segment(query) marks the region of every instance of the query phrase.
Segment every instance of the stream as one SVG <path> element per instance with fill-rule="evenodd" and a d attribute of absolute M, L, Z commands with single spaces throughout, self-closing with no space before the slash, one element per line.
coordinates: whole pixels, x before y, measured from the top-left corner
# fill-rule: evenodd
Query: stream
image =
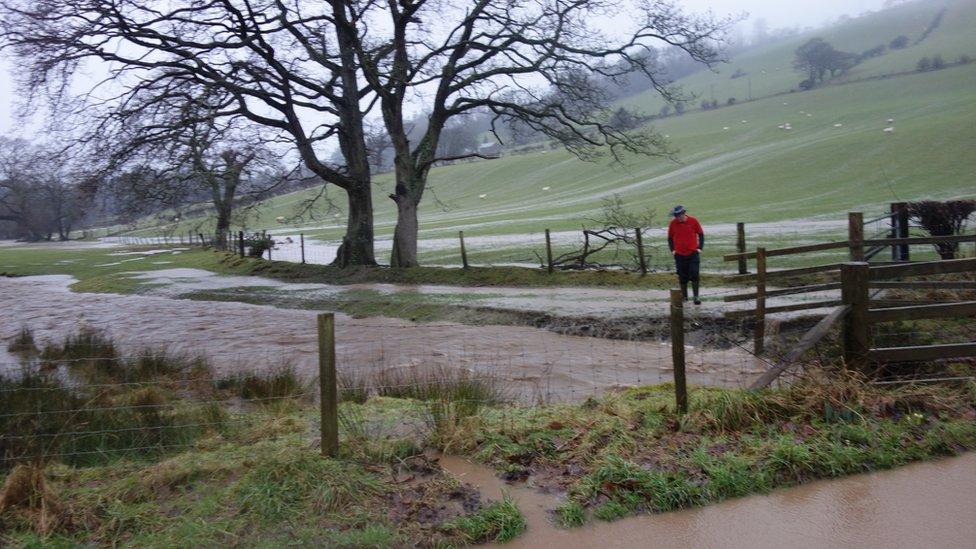
<path fill-rule="evenodd" d="M 646 547 L 689 548 L 911 548 L 970 549 L 976 545 L 976 506 L 972 497 L 976 492 L 976 452 L 961 456 L 909 465 L 893 470 L 810 483 L 761 495 L 735 499 L 709 506 L 662 514 L 631 517 L 608 523 L 593 519 L 587 525 L 573 529 L 556 528 L 550 521 L 549 511 L 560 504 L 559 497 L 538 492 L 523 485 L 510 485 L 497 478 L 494 471 L 454 456 L 440 456 L 441 465 L 454 476 L 478 488 L 484 497 L 497 500 L 507 493 L 515 500 L 529 524 L 525 533 L 511 542 L 498 546 L 511 549 L 548 547 L 609 549 Z"/>

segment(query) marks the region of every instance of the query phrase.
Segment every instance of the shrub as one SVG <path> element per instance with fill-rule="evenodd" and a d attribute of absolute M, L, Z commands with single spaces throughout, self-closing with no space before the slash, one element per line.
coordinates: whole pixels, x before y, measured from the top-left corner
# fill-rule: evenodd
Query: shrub
<path fill-rule="evenodd" d="M 923 57 L 917 62 L 916 69 L 919 72 L 923 72 L 928 71 L 932 69 L 932 62 L 930 58 L 926 57 Z"/>
<path fill-rule="evenodd" d="M 963 54 L 965 55 L 961 55 L 958 59 L 958 63 L 962 65 L 969 64 L 972 60 L 970 56 Z"/>
<path fill-rule="evenodd" d="M 944 202 L 932 201 L 913 202 L 908 204 L 909 216 L 933 236 L 939 236 L 958 235 L 962 233 L 969 216 L 976 212 L 976 200 L 952 200 Z M 953 259 L 959 247 L 959 243 L 939 243 L 935 245 L 942 259 Z"/>
<path fill-rule="evenodd" d="M 247 248 L 249 257 L 262 258 L 266 251 L 273 248 L 275 244 L 274 240 L 270 237 L 261 233 L 255 233 L 250 235 L 246 235 L 244 242 Z"/>
<path fill-rule="evenodd" d="M 945 68 L 945 63 L 941 55 L 937 54 L 932 58 L 932 70 L 939 70 Z"/>

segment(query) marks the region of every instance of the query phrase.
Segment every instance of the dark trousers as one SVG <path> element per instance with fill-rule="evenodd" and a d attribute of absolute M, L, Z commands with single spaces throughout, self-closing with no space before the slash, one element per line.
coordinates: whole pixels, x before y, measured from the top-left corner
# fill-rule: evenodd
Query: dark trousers
<path fill-rule="evenodd" d="M 688 283 L 692 282 L 693 292 L 696 300 L 698 299 L 699 291 L 699 280 L 700 254 L 696 253 L 686 256 L 675 254 L 676 271 L 678 275 L 681 288 L 683 294 L 686 300 L 688 297 Z"/>

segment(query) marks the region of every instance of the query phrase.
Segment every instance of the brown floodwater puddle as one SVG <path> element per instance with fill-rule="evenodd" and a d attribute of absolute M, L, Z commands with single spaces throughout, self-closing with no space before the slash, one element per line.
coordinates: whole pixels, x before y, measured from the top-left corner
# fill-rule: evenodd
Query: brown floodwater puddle
<path fill-rule="evenodd" d="M 490 373 L 507 383 L 517 397 L 527 400 L 580 400 L 611 388 L 661 383 L 672 379 L 670 345 L 661 342 L 612 340 L 559 334 L 533 327 L 507 326 L 478 326 L 444 322 L 418 323 L 386 317 L 357 318 L 336 314 L 337 361 L 340 372 L 368 373 L 379 369 L 439 366 Z M 173 351 L 207 355 L 218 370 L 228 372 L 270 368 L 286 362 L 311 379 L 317 372 L 316 312 L 241 303 L 172 299 L 164 297 L 70 292 L 72 277 L 60 276 L 0 278 L 0 301 L 6 311 L 0 318 L 0 336 L 6 341 L 28 326 L 40 341 L 56 341 L 85 326 L 107 331 L 123 348 L 136 349 L 148 346 L 164 346 Z M 688 383 L 696 385 L 744 386 L 766 368 L 766 364 L 740 349 L 719 350 L 687 347 Z M 16 368 L 12 357 L 0 355 L 0 370 Z"/>
<path fill-rule="evenodd" d="M 551 524 L 549 511 L 562 502 L 557 496 L 540 493 L 523 485 L 509 485 L 497 478 L 492 470 L 455 456 L 440 456 L 441 465 L 454 476 L 477 487 L 484 497 L 498 500 L 504 493 L 515 499 L 529 526 L 521 537 L 499 547 L 513 548 L 558 547 L 562 549 L 598 547 L 602 549 L 649 547 L 693 548 L 968 548 L 976 547 L 976 452 L 957 457 L 910 465 L 894 470 L 816 482 L 763 495 L 736 499 L 705 507 L 663 514 L 632 517 L 609 523 L 597 521 L 576 529 L 559 529 Z"/>

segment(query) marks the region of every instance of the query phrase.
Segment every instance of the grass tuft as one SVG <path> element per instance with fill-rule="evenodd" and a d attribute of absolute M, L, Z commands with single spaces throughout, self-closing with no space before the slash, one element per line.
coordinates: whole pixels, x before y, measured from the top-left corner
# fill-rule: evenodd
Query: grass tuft
<path fill-rule="evenodd" d="M 492 541 L 502 543 L 512 540 L 523 532 L 526 527 L 526 521 L 515 503 L 507 496 L 503 501 L 494 503 L 483 507 L 471 515 L 456 518 L 443 526 L 445 530 L 460 533 L 467 543 L 475 544 L 488 542 Z"/>

